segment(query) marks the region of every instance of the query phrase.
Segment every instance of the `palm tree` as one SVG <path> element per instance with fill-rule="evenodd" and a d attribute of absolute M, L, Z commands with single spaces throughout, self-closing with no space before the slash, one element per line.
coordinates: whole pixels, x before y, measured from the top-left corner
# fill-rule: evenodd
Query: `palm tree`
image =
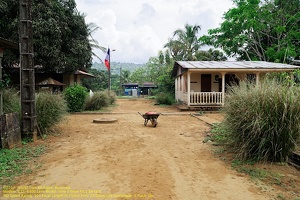
<path fill-rule="evenodd" d="M 89 37 L 89 41 L 90 45 L 92 48 L 93 49 L 98 49 L 105 53 L 108 50 L 104 47 L 99 45 L 98 41 L 94 38 L 93 38 L 92 34 L 99 29 L 101 29 L 101 28 L 97 26 L 97 25 L 93 23 L 88 23 L 90 24 L 87 24 L 88 33 Z M 94 52 L 92 50 L 92 55 L 99 59 L 102 63 L 103 62 L 101 58 Z"/>
<path fill-rule="evenodd" d="M 129 70 L 123 70 L 121 74 L 121 77 L 122 83 L 126 83 L 130 82 L 130 76 L 131 74 Z"/>
<path fill-rule="evenodd" d="M 186 24 L 184 29 L 178 29 L 174 31 L 173 36 L 164 47 L 168 48 L 172 56 L 175 60 L 194 60 L 196 59 L 194 55 L 199 49 L 201 45 L 199 41 L 198 42 L 197 34 L 201 28 L 198 24 L 193 26 L 188 24 Z"/>
<path fill-rule="evenodd" d="M 99 27 L 94 23 L 89 23 L 85 25 L 87 26 L 86 27 L 88 32 L 88 38 L 90 45 L 92 49 L 92 55 L 97 58 L 102 62 L 103 62 L 101 58 L 94 52 L 93 53 L 93 49 L 99 49 L 104 53 L 108 50 L 104 47 L 99 45 L 98 41 L 93 37 L 93 33 L 99 29 L 102 29 Z M 76 12 L 81 16 L 84 18 L 87 16 L 85 14 L 80 12 L 76 9 Z"/>

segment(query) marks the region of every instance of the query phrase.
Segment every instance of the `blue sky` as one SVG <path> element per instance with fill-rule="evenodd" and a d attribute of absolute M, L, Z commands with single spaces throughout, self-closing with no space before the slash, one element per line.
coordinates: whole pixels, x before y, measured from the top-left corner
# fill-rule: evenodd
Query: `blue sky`
<path fill-rule="evenodd" d="M 146 63 L 150 57 L 157 56 L 159 50 L 162 50 L 164 45 L 173 34 L 176 29 L 183 28 L 186 23 L 193 25 L 197 24 L 201 26 L 201 31 L 199 35 L 206 34 L 208 29 L 215 28 L 219 26 L 222 21 L 223 14 L 230 9 L 233 5 L 231 0 L 76 0 L 77 7 L 78 11 L 85 14 L 87 23 L 93 22 L 102 29 L 94 33 L 94 37 L 98 42 L 102 46 L 117 50 L 111 53 L 111 61 L 116 62 Z M 106 54 L 98 50 L 93 51 L 100 57 L 104 59 Z M 96 58 L 94 61 L 98 61 Z"/>

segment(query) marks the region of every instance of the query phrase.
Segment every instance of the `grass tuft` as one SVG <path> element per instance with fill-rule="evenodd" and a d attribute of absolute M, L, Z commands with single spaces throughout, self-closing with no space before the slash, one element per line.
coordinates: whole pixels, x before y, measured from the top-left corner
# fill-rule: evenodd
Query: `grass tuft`
<path fill-rule="evenodd" d="M 107 92 L 95 92 L 92 97 L 88 97 L 84 105 L 84 110 L 94 111 L 95 110 L 99 110 L 110 105 L 114 104 L 116 99 L 116 96 L 112 93 L 111 92 L 109 96 Z"/>
<path fill-rule="evenodd" d="M 62 96 L 60 95 L 56 95 L 48 93 L 41 93 L 37 94 L 36 102 L 36 106 L 37 122 L 42 134 L 46 134 L 51 127 L 60 122 L 67 113 L 67 106 L 66 102 Z"/>
<path fill-rule="evenodd" d="M 15 148 L 10 150 L 6 149 L 1 149 L 0 152 L 0 185 L 7 185 L 11 183 L 13 183 L 15 177 L 26 173 L 27 174 L 33 170 L 29 167 L 29 161 L 37 157 L 41 154 L 45 152 L 46 149 L 45 146 L 40 145 L 42 146 L 34 147 L 25 146 L 21 148 Z"/>
<path fill-rule="evenodd" d="M 3 111 L 5 114 L 10 113 L 11 113 L 15 112 L 20 113 L 20 109 L 21 107 L 20 102 L 20 98 L 19 93 L 16 89 L 12 88 L 5 88 L 7 89 L 3 89 Z"/>

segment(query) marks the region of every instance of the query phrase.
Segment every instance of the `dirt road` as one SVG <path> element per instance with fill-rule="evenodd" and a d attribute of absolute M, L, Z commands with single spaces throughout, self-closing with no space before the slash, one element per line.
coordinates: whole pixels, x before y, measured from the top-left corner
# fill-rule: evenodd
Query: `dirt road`
<path fill-rule="evenodd" d="M 16 199 L 142 199 L 165 200 L 169 199 L 176 200 L 212 200 L 216 199 L 233 200 L 246 199 L 250 200 L 267 199 L 275 199 L 276 192 L 270 188 L 263 189 L 252 182 L 246 177 L 232 170 L 213 154 L 211 145 L 202 142 L 209 128 L 205 123 L 189 115 L 170 114 L 179 111 L 174 108 L 155 106 L 151 100 L 141 99 L 137 100 L 119 99 L 111 110 L 114 114 L 99 115 L 101 114 L 70 115 L 67 120 L 61 123 L 61 135 L 57 137 L 51 137 L 43 142 L 49 146 L 49 151 L 38 160 L 43 166 L 28 177 L 21 177 L 18 187 L 23 185 L 28 198 L 12 198 Z M 137 112 L 155 111 L 167 114 L 158 116 L 159 125 L 155 128 L 151 127 L 150 123 L 145 128 L 143 119 Z M 100 124 L 92 123 L 93 119 L 100 118 L 116 118 L 118 122 L 111 124 Z"/>

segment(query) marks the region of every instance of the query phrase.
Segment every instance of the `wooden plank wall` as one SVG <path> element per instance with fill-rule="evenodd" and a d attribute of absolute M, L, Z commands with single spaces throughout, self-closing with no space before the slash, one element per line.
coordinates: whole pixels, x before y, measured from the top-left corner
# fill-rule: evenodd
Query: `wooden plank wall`
<path fill-rule="evenodd" d="M 21 143 L 21 138 L 20 119 L 18 113 L 8 113 L 10 114 L 5 114 L 0 117 L 0 137 L 1 135 L 0 142 L 0 148 L 3 148 L 10 149 L 20 145 Z"/>

